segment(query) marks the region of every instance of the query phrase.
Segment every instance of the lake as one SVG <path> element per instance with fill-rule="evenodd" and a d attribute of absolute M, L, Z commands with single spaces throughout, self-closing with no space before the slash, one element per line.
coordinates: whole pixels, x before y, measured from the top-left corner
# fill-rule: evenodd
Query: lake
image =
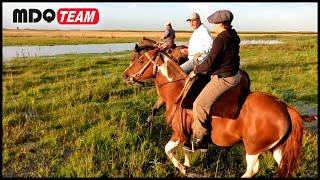
<path fill-rule="evenodd" d="M 136 43 L 114 43 L 112 44 L 92 44 L 70 45 L 66 45 L 44 46 L 7 46 L 3 47 L 2 58 L 4 62 L 8 61 L 15 57 L 25 57 L 46 56 L 51 56 L 63 54 L 69 54 L 92 53 L 104 53 L 108 52 L 111 53 L 128 50 L 133 50 Z M 243 40 L 240 44 L 278 44 L 283 42 L 277 40 Z M 188 46 L 188 42 L 176 42 L 177 45 L 184 45 Z"/>

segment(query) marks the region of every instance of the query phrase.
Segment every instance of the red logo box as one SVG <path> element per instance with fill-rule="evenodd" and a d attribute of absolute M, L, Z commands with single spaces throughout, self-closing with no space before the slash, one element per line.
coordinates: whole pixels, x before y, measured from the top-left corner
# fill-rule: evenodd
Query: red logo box
<path fill-rule="evenodd" d="M 57 20 L 59 24 L 73 24 L 77 25 L 82 24 L 88 24 L 86 25 L 93 24 L 97 24 L 99 21 L 99 11 L 95 8 L 60 8 L 58 11 L 57 16 Z"/>

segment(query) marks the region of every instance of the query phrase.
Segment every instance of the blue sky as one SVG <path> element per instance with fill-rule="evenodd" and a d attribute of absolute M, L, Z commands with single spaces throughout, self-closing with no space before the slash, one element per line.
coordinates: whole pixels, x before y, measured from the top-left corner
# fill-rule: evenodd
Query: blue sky
<path fill-rule="evenodd" d="M 270 32 L 285 31 L 295 32 L 300 31 L 307 31 L 318 32 L 318 3 L 314 2 L 309 2 L 305 3 L 299 2 L 295 3 L 291 2 L 287 3 L 282 2 L 280 3 L 275 2 L 253 3 L 246 2 L 232 3 L 228 2 L 224 3 L 220 2 L 201 2 L 171 3 L 167 2 L 163 3 L 157 2 L 126 2 L 116 3 L 112 2 L 92 3 L 76 3 L 72 2 L 66 3 L 51 2 L 39 3 L 16 3 L 2 2 L 2 22 L 3 28 L 14 29 L 18 27 L 21 29 L 31 28 L 29 29 L 55 29 L 68 30 L 72 29 L 91 30 L 164 30 L 163 24 L 167 21 L 171 22 L 175 30 L 191 30 L 189 24 L 186 20 L 192 12 L 198 12 L 204 24 L 212 31 L 214 27 L 207 21 L 207 17 L 217 10 L 226 9 L 232 11 L 234 15 L 233 26 L 237 31 L 266 31 Z M 99 23 L 95 25 L 61 25 L 55 20 L 49 24 L 43 20 L 37 23 L 13 23 L 13 9 L 23 9 L 36 8 L 43 12 L 46 9 L 52 9 L 56 12 L 61 8 L 94 8 L 98 9 L 100 16 Z"/>

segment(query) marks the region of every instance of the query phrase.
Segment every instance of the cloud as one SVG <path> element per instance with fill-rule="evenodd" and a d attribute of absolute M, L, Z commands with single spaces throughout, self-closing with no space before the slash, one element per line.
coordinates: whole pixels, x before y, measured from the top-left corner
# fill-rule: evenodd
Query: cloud
<path fill-rule="evenodd" d="M 135 3 L 133 3 L 129 5 L 128 8 L 133 8 L 137 7 L 137 4 Z"/>
<path fill-rule="evenodd" d="M 210 12 L 209 3 L 186 3 L 187 8 L 192 12 L 201 12 L 206 13 Z"/>

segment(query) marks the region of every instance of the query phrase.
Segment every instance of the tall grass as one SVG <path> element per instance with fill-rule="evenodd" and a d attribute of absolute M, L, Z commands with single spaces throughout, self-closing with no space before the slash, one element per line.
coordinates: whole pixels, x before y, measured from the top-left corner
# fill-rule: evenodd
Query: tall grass
<path fill-rule="evenodd" d="M 128 86 L 121 81 L 122 72 L 129 66 L 129 51 L 119 53 L 125 56 L 114 58 L 108 54 L 74 54 L 51 57 L 40 57 L 24 59 L 16 59 L 4 64 L 2 68 L 2 171 L 3 177 L 165 177 L 178 177 L 182 176 L 169 160 L 164 151 L 164 147 L 171 135 L 171 129 L 165 124 L 165 111 L 161 108 L 150 129 L 145 129 L 140 126 L 145 123 L 150 110 L 157 98 L 152 79 L 148 81 L 147 86 L 136 85 Z M 251 90 L 268 92 L 280 98 L 292 106 L 302 101 L 311 106 L 318 106 L 317 65 L 317 38 L 283 37 L 285 44 L 273 45 L 241 45 L 241 68 L 247 71 L 251 79 Z M 193 166 L 192 171 L 198 177 L 239 177 L 246 171 L 246 165 L 243 145 L 239 144 L 232 147 L 219 147 L 211 145 L 207 154 L 193 153 L 191 161 Z M 294 177 L 318 177 L 318 161 L 317 132 L 311 132 L 311 135 L 305 135 L 303 142 L 303 158 L 302 163 Z M 260 157 L 260 170 L 256 177 L 276 177 L 277 165 L 270 153 L 263 153 Z M 183 158 L 182 150 L 177 148 L 176 153 L 178 157 Z M 301 112 L 303 107 L 297 107 Z"/>

